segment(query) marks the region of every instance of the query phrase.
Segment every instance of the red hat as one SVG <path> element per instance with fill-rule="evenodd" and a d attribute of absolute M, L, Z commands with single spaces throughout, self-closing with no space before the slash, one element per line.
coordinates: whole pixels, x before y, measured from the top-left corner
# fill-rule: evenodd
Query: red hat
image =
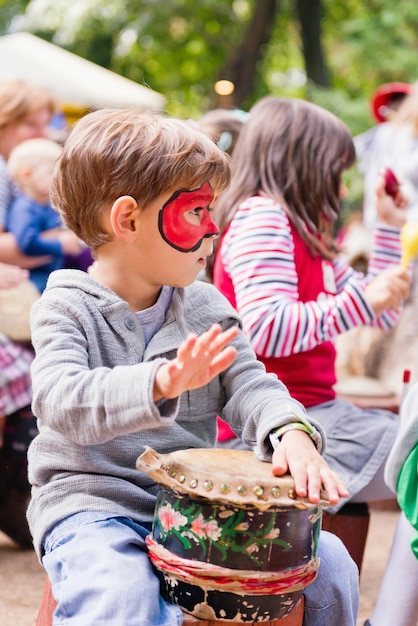
<path fill-rule="evenodd" d="M 386 115 L 384 111 L 384 108 L 393 96 L 398 95 L 406 95 L 410 93 L 412 89 L 412 85 L 408 83 L 398 82 L 393 82 L 380 85 L 371 98 L 371 106 L 373 115 L 379 123 L 386 121 Z"/>

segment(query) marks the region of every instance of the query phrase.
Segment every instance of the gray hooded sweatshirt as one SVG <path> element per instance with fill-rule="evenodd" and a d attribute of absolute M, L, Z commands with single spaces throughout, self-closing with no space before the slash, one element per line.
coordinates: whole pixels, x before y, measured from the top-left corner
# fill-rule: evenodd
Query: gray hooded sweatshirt
<path fill-rule="evenodd" d="M 28 519 L 38 557 L 42 556 L 42 543 L 46 532 L 61 520 L 77 512 L 94 511 L 129 517 L 140 522 L 152 522 L 158 485 L 147 475 L 136 469 L 136 460 L 147 444 L 162 454 L 178 449 L 215 447 L 217 433 L 216 416 L 221 416 L 245 442 L 252 446 L 260 460 L 271 460 L 272 451 L 268 436 L 271 430 L 289 422 L 302 421 L 310 423 L 302 406 L 290 397 L 288 391 L 275 375 L 266 373 L 241 331 L 233 343 L 237 349 L 237 357 L 231 366 L 203 387 L 182 394 L 180 398 L 153 402 L 153 387 L 156 371 L 162 363 L 175 357 L 178 347 L 190 333 L 201 334 L 217 321 L 224 328 L 241 325 L 237 314 L 224 297 L 211 285 L 198 281 L 187 287 L 175 289 L 163 324 L 146 345 L 140 324 L 127 302 L 83 272 L 76 270 L 60 270 L 51 274 L 45 291 L 33 308 L 31 317 L 32 335 L 36 355 L 32 368 L 33 390 L 33 410 L 38 419 L 39 432 L 29 448 L 29 478 L 33 487 Z M 320 425 L 315 422 L 314 426 L 324 442 L 324 435 Z"/>

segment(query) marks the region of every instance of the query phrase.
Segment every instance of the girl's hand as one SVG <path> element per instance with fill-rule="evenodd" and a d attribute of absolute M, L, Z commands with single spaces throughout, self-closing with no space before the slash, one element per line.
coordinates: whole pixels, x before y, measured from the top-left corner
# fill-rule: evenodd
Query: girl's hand
<path fill-rule="evenodd" d="M 385 190 L 385 186 L 386 182 L 384 177 L 381 173 L 378 177 L 375 193 L 375 200 L 378 218 L 380 223 L 395 227 L 401 228 L 406 221 L 406 208 L 408 204 L 408 198 L 399 190 L 394 197 L 388 194 Z"/>
<path fill-rule="evenodd" d="M 284 433 L 279 446 L 274 450 L 272 461 L 272 471 L 275 476 L 281 476 L 289 472 L 294 479 L 296 493 L 301 497 L 308 497 L 310 502 L 315 503 L 319 502 L 321 488 L 327 492 L 327 497 L 333 506 L 341 499 L 348 496 L 348 492 L 342 480 L 330 468 L 322 456 L 318 453 L 313 442 L 307 433 L 297 430 L 291 430 Z"/>
<path fill-rule="evenodd" d="M 401 305 L 409 295 L 411 283 L 411 277 L 408 272 L 400 266 L 394 266 L 384 270 L 377 276 L 368 283 L 364 290 L 366 296 L 377 318 L 386 309 L 395 309 Z"/>
<path fill-rule="evenodd" d="M 154 401 L 164 398 L 176 398 L 185 391 L 195 389 L 205 385 L 222 371 L 231 365 L 236 356 L 236 348 L 227 345 L 238 335 L 238 330 L 235 326 L 223 332 L 220 324 L 214 324 L 211 328 L 200 336 L 190 335 L 178 349 L 176 358 L 160 367 L 157 372 L 154 384 Z"/>

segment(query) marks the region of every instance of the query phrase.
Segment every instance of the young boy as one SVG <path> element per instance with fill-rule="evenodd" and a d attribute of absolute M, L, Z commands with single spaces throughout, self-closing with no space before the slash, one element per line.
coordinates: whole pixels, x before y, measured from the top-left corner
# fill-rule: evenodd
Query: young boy
<path fill-rule="evenodd" d="M 7 165 L 7 169 L 10 177 L 17 185 L 21 193 L 16 196 L 9 209 L 6 224 L 7 231 L 14 234 L 20 251 L 30 256 L 40 256 L 49 255 L 52 259 L 47 263 L 35 268 L 30 271 L 30 279 L 41 293 L 44 289 L 50 272 L 63 266 L 63 253 L 78 254 L 83 249 L 80 242 L 71 230 L 63 229 L 60 217 L 50 204 L 49 193 L 52 176 L 55 164 L 61 152 L 61 146 L 55 141 L 45 138 L 35 138 L 26 140 L 15 147 L 11 152 Z"/>
<path fill-rule="evenodd" d="M 38 418 L 39 433 L 29 450 L 29 476 L 33 487 L 28 516 L 36 550 L 48 574 L 58 604 L 53 622 L 79 626 L 118 624 L 142 626 L 180 626 L 183 622 L 182 610 L 161 598 L 158 579 L 151 566 L 144 539 L 150 530 L 158 486 L 134 467 L 146 444 L 163 453 L 178 449 L 215 447 L 217 414 L 221 415 L 264 461 L 272 461 L 272 472 L 278 476 L 290 471 L 298 494 L 318 503 L 321 485 L 334 504 L 348 492 L 320 455 L 323 444 L 321 427 L 308 421 L 303 407 L 291 398 L 278 378 L 266 374 L 243 335 L 237 313 L 214 287 L 196 279 L 211 252 L 218 230 L 210 215 L 217 191 L 229 184 L 229 158 L 208 138 L 181 121 L 131 110 L 98 110 L 78 121 L 66 142 L 52 183 L 51 198 L 67 226 L 94 251 L 96 261 L 89 274 L 76 270 L 59 270 L 51 275 L 47 288 L 32 310 L 32 334 L 36 355 L 33 367 L 33 409 Z M 318 577 L 305 591 L 305 624 L 312 626 L 355 626 L 358 603 L 358 571 L 341 542 L 335 536 L 323 532 L 319 548 L 321 562 Z M 285 424 L 291 426 L 273 450 L 269 435 Z"/>

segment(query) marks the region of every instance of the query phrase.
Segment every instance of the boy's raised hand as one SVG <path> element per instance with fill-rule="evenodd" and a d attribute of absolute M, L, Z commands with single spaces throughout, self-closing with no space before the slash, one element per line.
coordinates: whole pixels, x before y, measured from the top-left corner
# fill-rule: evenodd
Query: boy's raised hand
<path fill-rule="evenodd" d="M 290 473 L 295 482 L 295 490 L 299 496 L 309 498 L 310 502 L 317 503 L 320 499 L 320 492 L 321 488 L 326 491 L 328 500 L 334 505 L 338 503 L 341 498 L 349 495 L 344 483 L 337 474 L 333 472 L 325 460 L 319 453 L 309 435 L 298 430 L 290 430 L 284 434 L 279 445 L 274 451 L 272 459 L 272 470 L 274 475 L 279 476 Z"/>
<path fill-rule="evenodd" d="M 227 345 L 237 336 L 239 330 L 235 327 L 222 331 L 220 324 L 214 324 L 209 330 L 198 336 L 190 334 L 178 349 L 176 358 L 160 367 L 157 372 L 154 384 L 154 400 L 156 401 L 162 398 L 175 398 L 185 391 L 195 389 L 203 386 L 222 371 L 231 365 L 236 356 L 236 348 Z"/>

